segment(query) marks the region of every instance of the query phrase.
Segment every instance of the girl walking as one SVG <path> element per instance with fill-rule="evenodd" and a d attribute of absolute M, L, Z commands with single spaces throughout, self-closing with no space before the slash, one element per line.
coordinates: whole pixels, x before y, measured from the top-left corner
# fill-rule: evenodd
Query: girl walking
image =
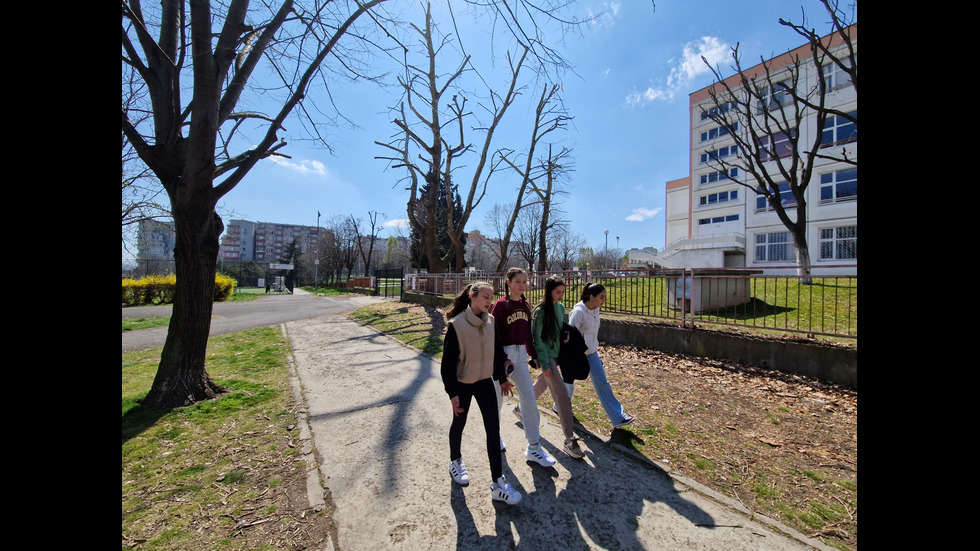
<path fill-rule="evenodd" d="M 492 499 L 513 505 L 521 501 L 522 495 L 510 486 L 502 471 L 502 461 L 500 449 L 499 414 L 495 388 L 492 379 L 499 381 L 502 394 L 511 395 L 513 386 L 506 378 L 506 369 L 511 365 L 496 337 L 493 317 L 489 312 L 493 299 L 493 288 L 487 282 L 475 282 L 465 287 L 455 299 L 446 315 L 448 322 L 441 365 L 441 373 L 445 389 L 450 398 L 454 417 L 449 431 L 450 459 L 449 470 L 454 481 L 462 485 L 468 485 L 470 478 L 462 459 L 461 441 L 472 399 L 475 398 L 481 412 L 486 435 L 486 444 L 492 479 L 491 490 Z"/>
<path fill-rule="evenodd" d="M 603 363 L 598 353 L 598 340 L 597 335 L 600 323 L 600 308 L 606 300 L 606 290 L 601 284 L 589 283 L 584 288 L 579 302 L 574 306 L 569 318 L 569 324 L 575 327 L 582 333 L 587 347 L 586 356 L 589 363 L 589 376 L 602 406 L 613 427 L 618 428 L 628 425 L 636 420 L 633 416 L 627 415 L 623 407 L 614 394 L 606 376 Z M 573 394 L 574 384 L 566 384 L 569 396 Z"/>
<path fill-rule="evenodd" d="M 517 390 L 520 404 L 515 412 L 522 420 L 527 444 L 525 451 L 525 458 L 546 467 L 554 466 L 557 461 L 539 444 L 540 436 L 540 415 L 537 407 L 534 387 L 528 365 L 528 356 L 533 350 L 531 323 L 531 311 L 524 294 L 527 288 L 527 274 L 522 268 L 510 268 L 506 274 L 505 287 L 507 295 L 497 300 L 491 309 L 491 313 L 495 321 L 497 339 L 502 345 L 506 356 L 515 366 L 511 376 Z M 498 411 L 502 405 L 502 391 L 498 396 Z"/>
<path fill-rule="evenodd" d="M 532 311 L 532 336 L 538 363 L 542 371 L 534 386 L 536 394 L 543 393 L 545 386 L 550 390 L 555 400 L 555 404 L 565 438 L 563 449 L 572 458 L 581 458 L 585 455 L 578 443 L 579 438 L 574 435 L 571 402 L 557 366 L 557 359 L 562 338 L 560 334 L 566 311 L 561 301 L 564 296 L 565 282 L 559 276 L 551 276 L 546 280 L 544 298 Z M 522 406 L 522 414 L 528 413 Z"/>

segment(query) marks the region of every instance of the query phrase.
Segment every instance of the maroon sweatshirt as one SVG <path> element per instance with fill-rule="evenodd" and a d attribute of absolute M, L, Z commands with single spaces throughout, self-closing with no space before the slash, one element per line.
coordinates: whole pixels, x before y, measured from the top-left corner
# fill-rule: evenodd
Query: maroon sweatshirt
<path fill-rule="evenodd" d="M 536 357 L 532 341 L 531 322 L 531 311 L 526 300 L 522 297 L 519 301 L 510 300 L 506 295 L 497 300 L 491 308 L 490 313 L 495 317 L 495 324 L 498 340 L 503 346 L 524 344 L 530 358 Z"/>

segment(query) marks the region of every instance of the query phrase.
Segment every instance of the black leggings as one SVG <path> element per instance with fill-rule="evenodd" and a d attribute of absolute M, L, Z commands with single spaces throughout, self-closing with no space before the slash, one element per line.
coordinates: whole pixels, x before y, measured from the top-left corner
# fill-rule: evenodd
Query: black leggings
<path fill-rule="evenodd" d="M 483 418 L 486 435 L 487 452 L 493 481 L 497 480 L 502 474 L 502 461 L 500 447 L 500 437 L 499 414 L 497 403 L 496 390 L 491 379 L 481 379 L 473 384 L 459 383 L 459 405 L 463 410 L 459 415 L 454 416 L 450 429 L 449 436 L 451 460 L 461 459 L 461 440 L 471 403 L 471 398 L 475 397 Z"/>

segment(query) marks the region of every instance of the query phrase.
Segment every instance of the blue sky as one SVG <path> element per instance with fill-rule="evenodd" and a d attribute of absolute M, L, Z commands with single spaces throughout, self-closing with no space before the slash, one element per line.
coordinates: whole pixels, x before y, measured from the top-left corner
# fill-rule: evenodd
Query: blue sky
<path fill-rule="evenodd" d="M 574 232 L 584 235 L 589 246 L 599 249 L 606 245 L 604 231 L 609 229 L 608 246 L 621 248 L 664 247 L 665 182 L 688 175 L 689 93 L 709 85 L 714 79 L 699 57 L 703 55 L 731 75 L 731 47 L 738 43 L 746 66 L 801 45 L 802 37 L 777 22 L 780 17 L 799 23 L 802 6 L 822 34 L 829 30 L 820 4 L 814 0 L 751 0 L 744 2 L 713 0 L 578 1 L 575 14 L 602 13 L 597 22 L 561 49 L 577 73 L 563 78 L 565 103 L 574 119 L 568 130 L 555 138 L 555 147 L 571 147 L 575 166 L 560 205 Z M 222 217 L 313 226 L 321 212 L 320 224 L 325 226 L 331 216 L 353 216 L 367 220 L 368 211 L 380 212 L 381 236 L 410 234 L 404 223 L 407 194 L 397 182 L 403 173 L 374 158 L 385 153 L 374 141 L 386 141 L 395 130 L 385 109 L 395 102 L 395 96 L 366 83 L 337 88 L 333 93 L 342 111 L 360 127 L 331 130 L 332 152 L 294 140 L 285 148 L 291 159 L 264 161 L 218 204 Z M 523 151 L 526 146 L 536 92 L 532 89 L 512 108 L 495 144 Z M 493 184 L 467 226 L 490 234 L 484 215 L 494 204 L 514 201 L 515 184 L 503 179 Z"/>

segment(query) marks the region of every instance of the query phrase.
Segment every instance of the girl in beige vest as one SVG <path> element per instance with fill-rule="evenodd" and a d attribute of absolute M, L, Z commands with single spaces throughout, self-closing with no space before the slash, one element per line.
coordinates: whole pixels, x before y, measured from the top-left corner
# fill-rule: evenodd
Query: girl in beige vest
<path fill-rule="evenodd" d="M 497 403 L 497 392 L 492 379 L 499 381 L 501 392 L 508 396 L 512 394 L 513 385 L 508 381 L 506 369 L 513 367 L 496 338 L 494 319 L 489 312 L 493 302 L 493 288 L 487 282 L 476 282 L 466 286 L 456 298 L 446 316 L 449 321 L 445 338 L 441 368 L 441 373 L 445 389 L 450 398 L 454 417 L 449 431 L 450 459 L 449 470 L 454 481 L 462 485 L 469 484 L 469 476 L 462 459 L 461 441 L 472 399 L 475 398 L 482 416 L 486 435 L 486 448 L 492 476 L 491 492 L 492 499 L 510 504 L 520 503 L 522 495 L 509 485 L 502 471 L 499 414 Z"/>

